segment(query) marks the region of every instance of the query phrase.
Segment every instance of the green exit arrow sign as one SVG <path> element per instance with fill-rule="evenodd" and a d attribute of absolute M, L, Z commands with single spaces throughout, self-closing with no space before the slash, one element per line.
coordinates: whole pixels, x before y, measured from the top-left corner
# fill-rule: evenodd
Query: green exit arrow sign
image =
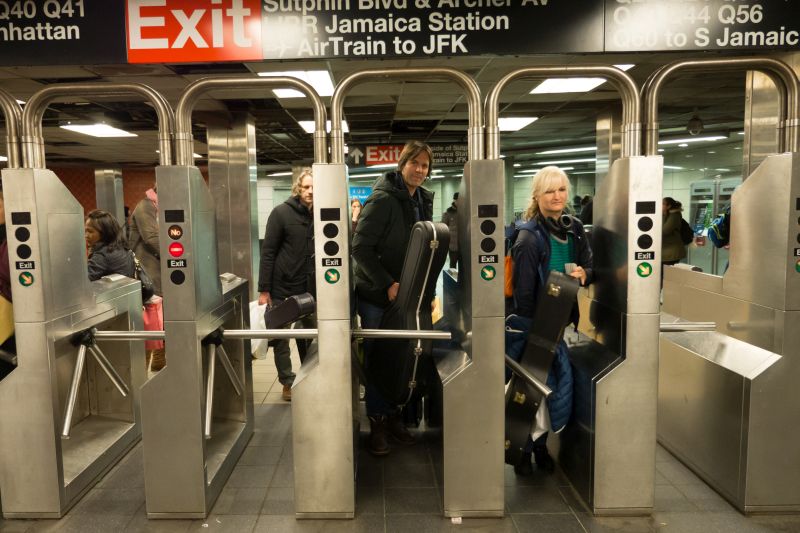
<path fill-rule="evenodd" d="M 653 268 L 651 264 L 646 262 L 642 262 L 637 265 L 636 270 L 638 276 L 644 278 L 648 277 L 652 274 Z"/>
<path fill-rule="evenodd" d="M 335 269 L 327 269 L 324 274 L 325 281 L 330 284 L 334 284 L 338 282 L 340 278 L 340 273 Z"/>

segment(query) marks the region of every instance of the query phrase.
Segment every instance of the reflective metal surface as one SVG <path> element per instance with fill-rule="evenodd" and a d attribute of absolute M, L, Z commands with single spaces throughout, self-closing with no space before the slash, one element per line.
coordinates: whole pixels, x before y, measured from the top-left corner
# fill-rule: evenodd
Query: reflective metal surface
<path fill-rule="evenodd" d="M 223 344 L 237 376 L 244 386 L 245 394 L 238 396 L 221 368 L 210 369 L 200 343 L 206 336 L 219 328 L 242 330 L 249 325 L 247 280 L 228 275 L 223 282 L 218 275 L 214 202 L 197 167 L 160 167 L 156 169 L 159 198 L 159 219 L 182 227 L 182 236 L 177 240 L 168 235 L 169 224 L 160 223 L 161 256 L 183 260 L 182 266 L 162 261 L 165 342 L 167 365 L 142 387 L 143 449 L 146 504 L 148 518 L 204 518 L 209 512 L 251 436 L 253 429 L 252 374 L 249 342 L 236 339 L 226 340 Z M 204 424 L 206 375 L 215 372 L 210 439 L 205 438 Z M 183 246 L 182 254 L 169 254 L 169 244 L 178 242 Z"/>
<path fill-rule="evenodd" d="M 84 369 L 75 372 L 79 349 L 70 342 L 71 335 L 90 328 L 122 330 L 142 329 L 140 283 L 125 277 L 88 282 L 83 231 L 83 209 L 50 170 L 6 169 L 2 172 L 7 227 L 26 226 L 31 236 L 22 243 L 14 231 L 8 230 L 12 280 L 25 273 L 31 284 L 12 283 L 16 336 L 19 366 L 0 383 L 0 402 L 6 414 L 0 418 L 0 477 L 4 517 L 60 517 L 139 440 L 141 429 L 139 421 L 139 388 L 145 377 L 144 348 L 142 341 L 99 343 L 105 359 L 87 358 Z M 74 375 L 75 385 L 67 439 L 60 438 Z M 20 245 L 32 249 L 23 270 L 17 262 Z M 116 385 L 131 393 L 124 397 L 109 378 L 109 373 L 121 382 Z M 30 221 L 21 222 L 19 216 L 27 212 Z"/>
<path fill-rule="evenodd" d="M 124 229 L 126 219 L 124 209 L 124 198 L 122 173 L 120 169 L 95 169 L 94 174 L 95 178 L 96 208 L 110 212 L 119 223 Z"/>

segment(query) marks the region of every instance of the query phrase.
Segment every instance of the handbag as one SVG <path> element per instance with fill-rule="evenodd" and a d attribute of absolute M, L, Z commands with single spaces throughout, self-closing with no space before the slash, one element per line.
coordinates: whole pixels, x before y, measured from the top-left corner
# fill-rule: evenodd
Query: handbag
<path fill-rule="evenodd" d="M 154 297 L 151 301 L 144 304 L 142 317 L 145 331 L 163 331 L 163 300 L 159 297 Z M 164 341 L 158 340 L 145 340 L 145 350 L 155 350 L 164 348 Z"/>
<path fill-rule="evenodd" d="M 134 261 L 135 266 L 134 279 L 141 281 L 142 301 L 146 302 L 154 296 L 154 286 L 152 280 L 144 269 L 133 251 L 131 251 Z"/>

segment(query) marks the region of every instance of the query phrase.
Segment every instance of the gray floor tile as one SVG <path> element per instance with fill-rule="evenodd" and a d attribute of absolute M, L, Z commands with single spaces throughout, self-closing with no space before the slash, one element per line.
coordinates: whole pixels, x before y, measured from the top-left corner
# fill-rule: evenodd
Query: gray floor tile
<path fill-rule="evenodd" d="M 276 469 L 276 465 L 269 465 L 267 466 L 236 466 L 226 484 L 227 487 L 242 488 L 255 488 L 262 487 L 266 488 L 269 484 Z"/>
<path fill-rule="evenodd" d="M 35 532 L 81 533 L 107 533 L 111 531 L 121 531 L 127 524 L 131 520 L 131 516 L 116 515 L 108 514 L 86 514 L 84 515 L 69 515 L 57 521 L 36 521 L 28 531 Z"/>
<path fill-rule="evenodd" d="M 579 520 L 588 533 L 650 533 L 654 531 L 654 523 L 651 517 L 595 517 L 590 513 L 586 512 L 576 513 Z"/>
<path fill-rule="evenodd" d="M 760 516 L 753 516 L 748 518 L 748 521 L 754 524 L 764 527 L 766 531 L 794 533 L 800 532 L 800 514 L 793 515 L 782 515 Z"/>
<path fill-rule="evenodd" d="M 441 501 L 439 493 L 437 489 L 429 488 L 416 488 L 412 489 L 404 488 L 386 488 L 384 493 L 386 504 L 386 514 L 412 514 L 441 513 Z"/>
<path fill-rule="evenodd" d="M 256 515 L 260 512 L 268 490 L 264 487 L 248 488 L 239 488 L 230 486 L 226 486 L 220 494 L 212 510 L 212 514 L 221 515 Z"/>
<path fill-rule="evenodd" d="M 584 529 L 576 517 L 572 513 L 566 514 L 513 514 L 512 517 L 519 533 L 584 533 Z"/>
<path fill-rule="evenodd" d="M 761 533 L 771 531 L 766 527 L 751 520 L 738 513 L 711 513 L 698 511 L 685 513 L 673 512 L 656 512 L 653 517 L 657 533 Z"/>
<path fill-rule="evenodd" d="M 90 515 L 94 516 L 111 515 L 121 515 L 130 518 L 141 508 L 145 501 L 144 493 L 144 489 L 92 489 L 83 498 L 69 513 L 70 516 L 79 515 Z"/>
<path fill-rule="evenodd" d="M 666 477 L 657 470 L 655 474 L 655 485 L 668 485 L 672 484 Z"/>
<path fill-rule="evenodd" d="M 732 512 L 737 512 L 736 509 L 714 490 L 704 484 L 698 484 L 696 485 L 676 485 L 675 487 L 691 502 L 700 510 L 707 511 Z"/>
<path fill-rule="evenodd" d="M 367 514 L 380 514 L 382 517 L 385 513 L 385 506 L 384 491 L 382 487 L 356 487 L 356 516 Z"/>
<path fill-rule="evenodd" d="M 557 487 L 539 486 L 523 486 L 517 487 L 507 488 L 505 495 L 507 510 L 511 513 L 569 513 L 570 509 Z"/>
<path fill-rule="evenodd" d="M 283 451 L 283 446 L 248 446 L 242 454 L 237 464 L 251 466 L 262 466 L 278 464 L 280 458 Z"/>
<path fill-rule="evenodd" d="M 284 463 L 276 465 L 274 473 L 269 484 L 270 488 L 281 487 L 294 487 L 294 473 L 292 464 Z"/>
<path fill-rule="evenodd" d="M 512 519 L 508 517 L 493 519 L 462 519 L 462 524 L 453 524 L 450 518 L 446 518 L 440 515 L 430 514 L 412 514 L 408 515 L 395 515 L 387 516 L 386 523 L 386 533 L 403 533 L 407 532 L 424 533 L 449 533 L 462 532 L 485 533 L 513 533 L 517 531 Z"/>
<path fill-rule="evenodd" d="M 388 460 L 384 468 L 384 487 L 428 487 L 432 488 L 436 486 L 433 468 L 430 462 L 418 463 L 399 464 Z"/>
<path fill-rule="evenodd" d="M 36 523 L 32 520 L 5 520 L 0 517 L 0 532 L 5 533 L 22 533 L 28 530 Z"/>
<path fill-rule="evenodd" d="M 698 510 L 698 507 L 688 500 L 675 486 L 669 485 L 655 485 L 655 503 L 654 508 L 656 511 L 671 512 L 689 512 Z"/>
<path fill-rule="evenodd" d="M 185 533 L 193 526 L 193 520 L 176 520 L 172 519 L 166 520 L 148 520 L 143 508 L 125 527 L 124 533 Z"/>
<path fill-rule="evenodd" d="M 684 465 L 676 461 L 677 462 L 661 462 L 656 464 L 656 469 L 657 473 L 661 473 L 668 481 L 675 485 L 682 484 L 699 484 L 703 483 L 695 474 Z"/>
<path fill-rule="evenodd" d="M 525 486 L 540 486 L 544 485 L 552 487 L 565 486 L 570 484 L 559 470 L 553 473 L 549 473 L 539 470 L 534 467 L 533 474 L 529 476 L 520 476 L 515 473 L 512 465 L 505 465 L 504 470 L 504 483 L 506 487 Z"/>
<path fill-rule="evenodd" d="M 254 515 L 220 515 L 212 514 L 204 520 L 194 520 L 188 531 L 202 533 L 210 532 L 229 533 L 247 533 L 252 532 L 259 516 Z"/>
<path fill-rule="evenodd" d="M 260 514 L 265 515 L 290 515 L 294 516 L 295 511 L 294 504 L 294 492 L 293 488 L 283 487 L 274 487 L 268 489 Z"/>
<path fill-rule="evenodd" d="M 348 532 L 363 533 L 376 533 L 384 531 L 384 520 L 382 516 L 371 515 L 348 520 L 296 520 L 294 515 L 261 515 L 258 520 L 254 532 L 259 533 L 344 533 Z"/>

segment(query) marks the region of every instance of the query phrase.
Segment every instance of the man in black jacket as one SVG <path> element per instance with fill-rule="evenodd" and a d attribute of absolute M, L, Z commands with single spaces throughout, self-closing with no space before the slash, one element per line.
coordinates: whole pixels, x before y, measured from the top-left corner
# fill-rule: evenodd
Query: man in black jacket
<path fill-rule="evenodd" d="M 307 292 L 315 296 L 313 222 L 313 181 L 310 169 L 305 169 L 295 179 L 292 190 L 292 196 L 282 204 L 274 208 L 268 219 L 264 241 L 262 246 L 258 289 L 260 293 L 259 305 L 276 306 L 286 298 Z M 285 339 L 274 342 L 273 350 L 279 381 L 283 385 L 282 398 L 287 401 L 291 401 L 291 387 L 295 378 L 291 363 L 289 341 Z M 304 340 L 295 339 L 301 362 L 316 349 L 316 345 Z M 315 329 L 316 323 L 314 315 L 302 319 L 303 327 Z"/>
<path fill-rule="evenodd" d="M 418 221 L 432 221 L 434 193 L 421 186 L 431 173 L 433 154 L 428 144 L 411 140 L 402 150 L 396 170 L 388 172 L 377 181 L 363 208 L 353 239 L 351 252 L 354 260 L 354 279 L 362 328 L 368 329 L 378 328 L 385 311 L 396 298 L 412 226 Z M 415 440 L 404 425 L 397 408 L 382 397 L 377 388 L 367 382 L 365 401 L 371 429 L 367 450 L 374 455 L 381 456 L 389 453 L 388 436 L 401 444 L 412 444 Z M 364 344 L 367 366 L 381 364 L 380 354 L 376 357 L 371 353 L 372 345 L 369 341 Z"/>

